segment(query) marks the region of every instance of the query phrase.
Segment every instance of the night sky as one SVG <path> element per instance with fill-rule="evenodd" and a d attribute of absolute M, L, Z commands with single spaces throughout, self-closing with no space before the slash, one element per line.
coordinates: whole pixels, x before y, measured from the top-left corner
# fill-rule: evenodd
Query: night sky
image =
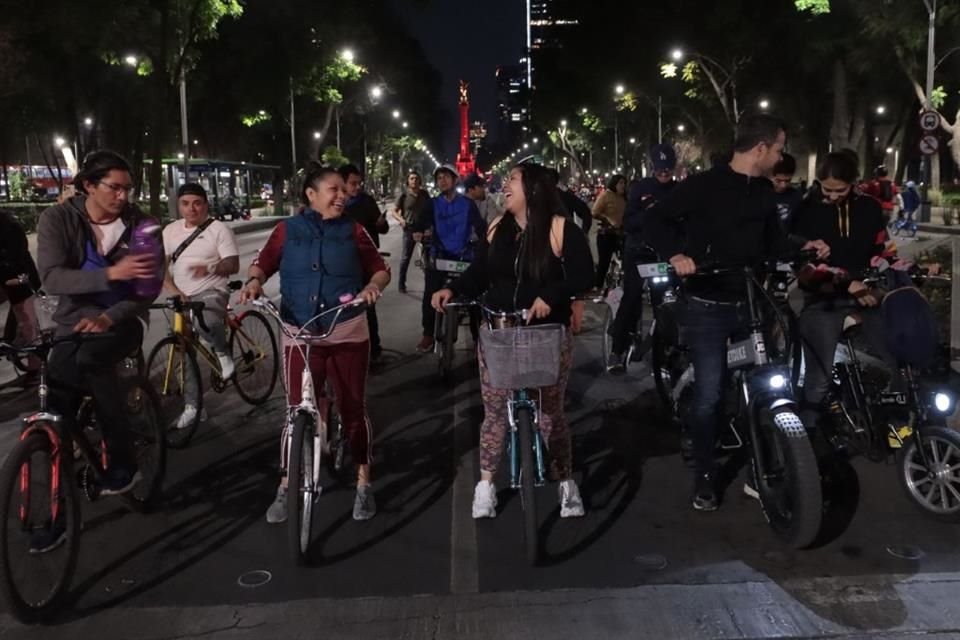
<path fill-rule="evenodd" d="M 420 42 L 430 61 L 443 75 L 443 106 L 449 115 L 449 120 L 444 129 L 444 146 L 438 151 L 444 161 L 452 162 L 455 158 L 458 142 L 458 124 L 457 119 L 458 83 L 460 79 L 470 82 L 471 108 L 471 120 L 483 119 L 492 135 L 496 130 L 496 66 L 503 64 L 516 64 L 523 55 L 525 46 L 525 3 L 521 0 L 490 0 L 475 3 L 435 0 L 428 2 L 424 8 L 414 6 L 407 0 L 391 0 L 406 23 L 408 29 Z"/>

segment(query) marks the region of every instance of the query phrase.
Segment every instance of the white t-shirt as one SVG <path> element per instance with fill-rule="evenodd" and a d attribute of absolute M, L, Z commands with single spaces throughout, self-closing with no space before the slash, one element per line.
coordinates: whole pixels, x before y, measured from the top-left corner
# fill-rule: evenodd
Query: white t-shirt
<path fill-rule="evenodd" d="M 239 255 L 235 237 L 229 227 L 219 221 L 214 221 L 185 249 L 171 268 L 171 276 L 176 286 L 187 296 L 192 296 L 202 291 L 212 289 L 225 290 L 229 278 L 212 274 L 197 277 L 190 271 L 190 267 L 198 265 L 210 266 L 225 258 Z M 184 241 L 193 234 L 197 227 L 186 227 L 186 222 L 181 219 L 168 224 L 163 230 L 164 251 L 169 258 Z"/>
<path fill-rule="evenodd" d="M 126 226 L 122 219 L 118 218 L 111 222 L 106 224 L 90 224 L 96 239 L 98 252 L 103 256 L 107 255 L 112 251 L 119 241 L 126 229 Z"/>

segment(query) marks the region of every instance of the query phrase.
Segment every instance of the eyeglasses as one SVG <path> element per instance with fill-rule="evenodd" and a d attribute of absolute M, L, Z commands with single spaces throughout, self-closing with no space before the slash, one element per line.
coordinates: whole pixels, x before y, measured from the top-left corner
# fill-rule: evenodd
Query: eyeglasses
<path fill-rule="evenodd" d="M 132 185 L 120 185 L 101 181 L 98 183 L 108 188 L 116 197 L 123 196 L 129 197 L 135 187 Z"/>

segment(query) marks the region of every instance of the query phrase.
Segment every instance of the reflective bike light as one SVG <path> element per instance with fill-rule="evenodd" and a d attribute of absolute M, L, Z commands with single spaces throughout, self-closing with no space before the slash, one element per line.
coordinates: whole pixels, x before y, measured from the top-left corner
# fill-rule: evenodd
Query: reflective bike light
<path fill-rule="evenodd" d="M 937 410 L 942 413 L 948 413 L 951 409 L 953 405 L 953 399 L 949 394 L 942 392 L 937 392 L 934 397 L 934 405 Z"/>
<path fill-rule="evenodd" d="M 780 374 L 775 374 L 770 378 L 769 382 L 770 388 L 776 390 L 783 389 L 786 385 L 786 377 Z"/>

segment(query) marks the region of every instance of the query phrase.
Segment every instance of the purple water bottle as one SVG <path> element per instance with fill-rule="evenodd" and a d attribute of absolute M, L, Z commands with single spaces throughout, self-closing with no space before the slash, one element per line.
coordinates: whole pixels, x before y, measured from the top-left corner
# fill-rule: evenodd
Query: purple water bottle
<path fill-rule="evenodd" d="M 137 297 L 153 299 L 160 293 L 162 286 L 162 256 L 161 251 L 162 247 L 158 236 L 161 229 L 160 225 L 152 218 L 147 218 L 139 223 L 132 235 L 130 251 L 134 255 L 150 255 L 154 258 L 155 266 L 154 276 L 147 278 L 139 278 L 135 281 L 134 290 Z"/>

